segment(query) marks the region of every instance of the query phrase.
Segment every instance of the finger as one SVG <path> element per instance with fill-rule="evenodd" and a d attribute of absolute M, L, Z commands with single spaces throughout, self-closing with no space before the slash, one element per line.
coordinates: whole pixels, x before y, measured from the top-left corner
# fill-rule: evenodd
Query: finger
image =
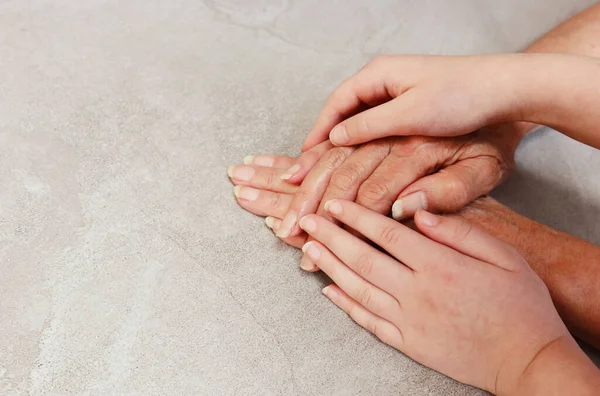
<path fill-rule="evenodd" d="M 380 172 L 380 168 L 384 167 L 388 160 L 390 153 L 390 144 L 389 140 L 383 139 L 360 146 L 333 173 L 329 183 L 321 201 L 317 214 L 332 220 L 330 215 L 324 208 L 324 204 L 329 200 L 338 198 L 354 201 L 359 196 L 363 185 L 375 175 Z"/>
<path fill-rule="evenodd" d="M 359 325 L 376 336 L 383 342 L 399 350 L 403 350 L 404 342 L 402 334 L 398 327 L 383 318 L 379 317 L 362 306 L 355 301 L 337 286 L 332 284 L 327 286 L 322 290 L 323 294 L 327 297 L 337 306 L 347 314 Z"/>
<path fill-rule="evenodd" d="M 334 200 L 326 203 L 326 208 L 336 219 L 349 226 L 388 252 L 406 266 L 416 271 L 424 269 L 431 263 L 437 260 L 444 260 L 443 254 L 447 254 L 447 250 L 440 249 L 442 246 L 394 220 L 365 208 L 355 203 L 344 200 Z"/>
<path fill-rule="evenodd" d="M 306 243 L 307 234 L 303 233 L 297 236 L 281 239 L 282 241 L 291 246 L 295 247 L 299 249 Z M 269 216 L 265 220 L 266 225 L 274 232 L 278 232 L 277 231 L 281 224 L 281 219 Z M 314 272 L 318 270 L 318 267 L 312 271 L 308 272 Z"/>
<path fill-rule="evenodd" d="M 326 247 L 355 273 L 372 284 L 395 296 L 397 290 L 402 290 L 408 281 L 411 272 L 407 267 L 381 252 L 370 246 L 365 242 L 322 217 L 314 215 L 303 217 L 300 223 L 301 228 Z"/>
<path fill-rule="evenodd" d="M 479 197 L 488 193 L 501 183 L 508 173 L 499 166 L 496 159 L 489 157 L 470 158 L 449 166 L 436 173 L 417 180 L 401 192 L 398 198 L 394 203 L 392 209 L 393 218 L 399 220 L 412 217 L 420 209 L 427 210 L 431 212 L 453 212 L 463 208 Z"/>
<path fill-rule="evenodd" d="M 447 217 L 437 216 L 426 211 L 420 210 L 415 217 L 415 222 L 418 228 L 428 237 L 462 253 L 484 262 L 492 264 L 510 271 L 516 271 L 524 260 L 513 247 L 494 237 L 468 222 L 460 219 Z"/>
<path fill-rule="evenodd" d="M 472 132 L 485 125 L 488 120 L 484 114 L 472 114 L 471 118 L 466 119 L 454 116 L 458 110 L 463 111 L 445 103 L 440 104 L 439 93 L 431 89 L 425 89 L 413 88 L 392 100 L 357 114 L 341 122 L 332 129 L 328 139 L 336 146 L 343 146 L 354 145 L 384 137 L 393 136 L 457 136 Z"/>
<path fill-rule="evenodd" d="M 309 255 L 322 271 L 326 273 L 339 287 L 353 299 L 365 308 L 375 314 L 385 319 L 397 323 L 401 315 L 401 308 L 399 302 L 389 294 L 360 277 L 342 262 L 324 246 L 318 242 L 314 241 L 306 244 L 302 248 L 304 253 Z"/>
<path fill-rule="evenodd" d="M 298 184 L 302 182 L 306 176 L 324 154 L 334 147 L 328 140 L 323 142 L 301 155 L 294 164 L 281 174 L 281 179 L 286 181 L 287 183 Z"/>
<path fill-rule="evenodd" d="M 292 195 L 263 190 L 259 190 L 251 187 L 238 185 L 234 189 L 234 193 L 239 204 L 241 206 L 248 211 L 259 216 L 271 216 L 280 218 L 286 213 L 293 198 Z"/>
<path fill-rule="evenodd" d="M 239 165 L 237 166 L 231 166 L 228 170 L 228 174 L 232 181 L 236 185 L 247 185 L 262 190 L 266 190 L 289 194 L 294 194 L 299 187 L 288 183 L 281 179 L 284 170 L 272 167 L 266 167 L 251 165 Z"/>
<path fill-rule="evenodd" d="M 388 214 L 393 204 L 399 193 L 411 183 L 430 172 L 436 166 L 436 158 L 432 155 L 423 155 L 419 152 L 411 155 L 403 155 L 403 153 L 396 152 L 393 147 L 390 153 L 368 179 L 361 185 L 355 202 L 378 213 L 384 214 Z"/>
<path fill-rule="evenodd" d="M 244 165 L 254 165 L 264 167 L 272 167 L 282 169 L 287 169 L 293 165 L 294 165 L 297 159 L 292 157 L 273 155 L 266 155 L 263 154 L 259 155 L 249 155 L 244 158 Z"/>
<path fill-rule="evenodd" d="M 314 125 L 303 144 L 302 151 L 308 150 L 321 142 L 326 140 L 333 127 L 348 117 L 368 108 L 383 103 L 392 99 L 393 90 L 386 83 L 386 70 L 390 67 L 384 55 L 372 61 L 353 76 L 344 81 L 329 97 L 323 107 Z"/>
<path fill-rule="evenodd" d="M 326 153 L 305 178 L 302 184 L 295 194 L 289 211 L 284 218 L 281 226 L 277 234 L 282 238 L 297 235 L 301 231 L 297 224 L 299 219 L 309 213 L 315 213 L 324 194 L 329 183 L 332 174 L 349 156 L 355 149 L 351 147 L 332 148 Z"/>
<path fill-rule="evenodd" d="M 300 268 L 308 272 L 314 272 L 318 270 L 318 267 L 308 255 L 304 254 L 303 255 L 300 264 Z M 306 244 L 307 243 L 315 240 L 313 238 L 309 235 L 306 240 Z"/>
<path fill-rule="evenodd" d="M 389 153 L 390 147 L 389 141 L 385 140 L 380 140 L 362 146 L 352 153 L 348 158 L 338 169 L 334 171 L 328 186 L 320 202 L 319 207 L 316 213 L 321 216 L 333 220 L 329 213 L 324 208 L 324 203 L 329 200 L 336 198 L 341 198 L 349 200 L 355 200 L 360 186 L 373 172 Z M 302 269 L 313 270 L 315 265 L 307 255 L 303 255 L 300 265 Z M 308 241 L 313 240 L 309 236 Z"/>

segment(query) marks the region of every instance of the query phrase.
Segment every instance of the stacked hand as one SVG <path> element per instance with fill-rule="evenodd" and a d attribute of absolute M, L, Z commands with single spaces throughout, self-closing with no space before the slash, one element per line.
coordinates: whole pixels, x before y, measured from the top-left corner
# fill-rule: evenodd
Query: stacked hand
<path fill-rule="evenodd" d="M 506 178 L 514 164 L 513 157 L 515 148 L 521 136 L 513 125 L 485 129 L 470 135 L 451 138 L 419 137 L 392 137 L 380 139 L 355 147 L 340 147 L 332 148 L 329 142 L 322 143 L 298 160 L 287 157 L 264 155 L 246 158 L 246 164 L 230 168 L 230 175 L 234 184 L 240 205 L 254 214 L 273 217 L 267 220 L 283 240 L 297 246 L 307 238 L 297 225 L 298 220 L 308 214 L 315 213 L 328 217 L 323 205 L 327 200 L 339 198 L 352 200 L 365 207 L 382 214 L 392 213 L 394 218 L 398 220 L 412 217 L 419 208 L 437 212 L 451 212 L 460 209 L 476 198 L 489 192 Z M 299 187 L 283 179 L 290 168 L 303 161 L 302 169 L 306 172 Z M 317 270 L 311 261 L 304 258 L 301 264 L 303 269 L 311 271 Z"/>
<path fill-rule="evenodd" d="M 549 124 L 562 125 L 554 112 L 568 113 L 569 106 L 557 107 L 535 95 L 550 79 L 530 71 L 551 60 L 556 71 L 572 64 L 580 70 L 594 69 L 585 60 L 568 56 L 501 55 L 476 57 L 380 57 L 342 84 L 329 98 L 305 142 L 300 158 L 266 155 L 248 156 L 242 165 L 229 168 L 239 204 L 247 210 L 267 218 L 267 224 L 288 244 L 303 248 L 302 268 L 311 272 L 320 268 L 336 283 L 325 288 L 324 293 L 357 322 L 384 341 L 422 363 L 459 380 L 498 393 L 529 393 L 528 389 L 540 389 L 537 373 L 562 370 L 553 363 L 563 358 L 587 368 L 585 359 L 555 310 L 546 287 L 514 249 L 482 231 L 454 218 L 437 216 L 425 211 L 450 212 L 460 209 L 498 185 L 513 167 L 514 150 L 526 131 L 549 114 Z M 391 211 L 396 220 L 412 217 L 422 235 L 385 216 Z M 370 246 L 365 239 L 381 247 L 387 255 Z"/>

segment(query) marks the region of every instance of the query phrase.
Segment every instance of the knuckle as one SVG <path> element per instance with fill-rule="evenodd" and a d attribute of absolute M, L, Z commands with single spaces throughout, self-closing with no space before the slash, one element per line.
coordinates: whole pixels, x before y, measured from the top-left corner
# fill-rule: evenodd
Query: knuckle
<path fill-rule="evenodd" d="M 358 198 L 362 201 L 367 202 L 376 202 L 381 200 L 386 197 L 389 193 L 389 189 L 386 183 L 382 183 L 374 181 L 367 180 L 363 184 L 359 190 L 358 194 Z"/>
<path fill-rule="evenodd" d="M 270 188 L 274 187 L 275 183 L 275 176 L 274 172 L 268 172 L 265 177 L 265 183 L 268 188 Z"/>
<path fill-rule="evenodd" d="M 281 204 L 281 194 L 277 193 L 274 193 L 269 199 L 269 206 L 272 208 L 278 208 Z"/>
<path fill-rule="evenodd" d="M 353 165 L 348 164 L 338 169 L 333 175 L 330 184 L 335 188 L 341 190 L 350 190 L 355 183 L 360 179 L 361 173 L 359 166 L 352 164 Z"/>
<path fill-rule="evenodd" d="M 393 245 L 397 244 L 400 240 L 401 234 L 400 236 L 399 228 L 394 226 L 386 226 L 381 229 L 380 234 L 380 239 L 383 245 Z"/>
<path fill-rule="evenodd" d="M 346 147 L 335 147 L 327 152 L 324 158 L 324 163 L 327 167 L 331 169 L 335 169 L 339 167 L 346 159 L 351 151 Z"/>
<path fill-rule="evenodd" d="M 360 291 L 359 292 L 357 301 L 364 307 L 370 307 L 372 300 L 372 292 L 370 288 L 369 287 L 365 287 Z"/>
<path fill-rule="evenodd" d="M 447 197 L 447 201 L 450 205 L 449 209 L 452 210 L 457 209 L 465 205 L 469 202 L 469 189 L 467 185 L 461 178 L 457 177 L 449 177 L 445 184 L 445 196 Z"/>
<path fill-rule="evenodd" d="M 390 56 L 388 55 L 382 54 L 374 57 L 367 65 L 368 67 L 377 68 L 381 67 L 388 63 Z"/>
<path fill-rule="evenodd" d="M 292 206 L 296 206 L 304 204 L 304 203 L 309 201 L 312 199 L 314 195 L 313 190 L 308 188 L 304 186 L 302 186 L 296 193 L 294 197 Z"/>
<path fill-rule="evenodd" d="M 357 274 L 364 278 L 368 278 L 372 272 L 373 266 L 373 256 L 368 253 L 363 253 L 357 258 L 355 265 L 355 270 Z"/>

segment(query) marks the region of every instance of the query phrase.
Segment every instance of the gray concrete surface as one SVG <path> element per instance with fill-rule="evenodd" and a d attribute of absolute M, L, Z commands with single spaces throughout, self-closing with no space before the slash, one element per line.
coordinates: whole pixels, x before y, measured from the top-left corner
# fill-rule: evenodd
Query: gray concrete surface
<path fill-rule="evenodd" d="M 580 0 L 351 1 L 223 0 L 219 1 L 0 0 L 0 395 L 88 395 L 474 395 L 480 393 L 421 366 L 382 344 L 353 323 L 318 293 L 325 279 L 297 270 L 298 252 L 277 242 L 261 220 L 239 209 L 234 200 L 225 169 L 252 152 L 296 153 L 325 96 L 341 81 L 378 52 L 460 54 L 519 50 L 549 28 L 592 2 Z M 504 202 L 540 220 L 600 244 L 599 154 L 548 130 L 529 139 L 518 153 L 522 171 L 497 193 Z"/>

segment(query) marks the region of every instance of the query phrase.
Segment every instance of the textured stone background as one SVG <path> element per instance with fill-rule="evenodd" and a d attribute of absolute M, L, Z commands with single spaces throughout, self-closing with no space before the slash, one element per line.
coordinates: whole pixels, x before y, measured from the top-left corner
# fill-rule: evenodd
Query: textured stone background
<path fill-rule="evenodd" d="M 326 96 L 338 83 L 379 52 L 458 54 L 516 51 L 568 16 L 592 3 L 586 0 L 320 1 L 66 0 L 0 0 L 0 395 L 90 394 L 207 395 L 471 395 L 480 393 L 421 366 L 377 341 L 349 320 L 319 293 L 325 279 L 298 270 L 298 252 L 279 243 L 259 219 L 239 209 L 234 200 L 225 169 L 248 154 L 262 152 L 295 154 Z M 527 140 L 518 153 L 521 170 L 497 195 L 522 213 L 600 244 L 599 154 L 548 129 Z"/>

